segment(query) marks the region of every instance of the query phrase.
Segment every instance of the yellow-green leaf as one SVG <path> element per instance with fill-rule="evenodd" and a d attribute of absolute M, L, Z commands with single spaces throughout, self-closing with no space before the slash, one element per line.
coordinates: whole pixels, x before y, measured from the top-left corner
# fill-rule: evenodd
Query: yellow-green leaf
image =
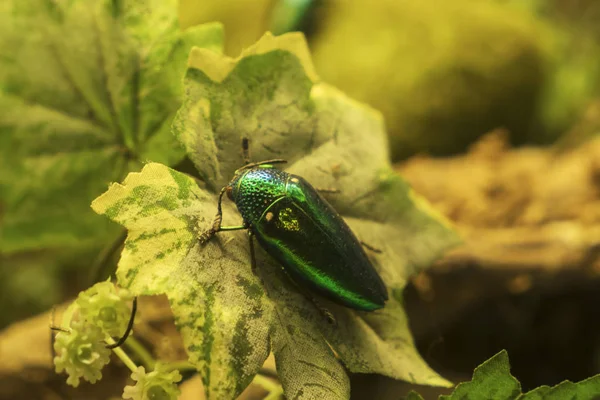
<path fill-rule="evenodd" d="M 390 289 L 401 290 L 412 273 L 426 267 L 446 249 L 458 243 L 458 237 L 444 219 L 430 210 L 425 201 L 418 198 L 401 178 L 392 173 L 383 121 L 377 112 L 348 98 L 342 93 L 319 81 L 312 65 L 303 37 L 298 34 L 288 34 L 278 37 L 267 34 L 255 45 L 246 50 L 236 60 L 201 49 L 194 49 L 191 54 L 186 80 L 186 97 L 174 123 L 175 132 L 184 144 L 192 160 L 211 190 L 218 191 L 243 163 L 240 144 L 243 137 L 250 139 L 252 160 L 284 158 L 290 161 L 286 171 L 305 177 L 316 187 L 341 189 L 341 193 L 328 198 L 361 239 L 384 251 L 381 255 L 372 254 L 372 258 Z M 386 310 L 369 314 L 368 323 L 355 313 L 341 309 L 340 323 L 347 318 L 347 323 L 331 329 L 323 328 L 323 321 L 309 323 L 305 312 L 299 319 L 306 329 L 317 327 L 339 354 L 343 363 L 354 372 L 375 372 L 424 384 L 449 385 L 423 362 L 414 347 L 403 310 L 392 300 Z"/>
<path fill-rule="evenodd" d="M 247 382 L 248 371 L 256 371 L 264 350 L 264 336 L 253 333 L 245 326 L 250 352 L 261 357 L 241 358 L 228 346 L 214 347 L 215 343 L 232 344 L 231 327 L 207 325 L 213 314 L 236 322 L 251 310 L 263 310 L 254 322 L 262 324 L 270 339 L 285 392 L 290 397 L 348 399 L 348 384 L 341 365 L 355 372 L 373 372 L 422 384 L 449 385 L 422 361 L 413 344 L 404 313 L 394 294 L 401 292 L 410 274 L 426 267 L 459 239 L 449 225 L 418 198 L 401 178 L 392 173 L 383 121 L 377 112 L 354 101 L 328 85 L 320 83 L 310 61 L 308 49 L 302 35 L 290 34 L 279 37 L 267 35 L 235 60 L 205 49 L 193 49 L 185 79 L 186 97 L 172 126 L 198 170 L 207 190 L 186 186 L 185 190 L 176 189 L 170 179 L 158 178 L 148 172 L 159 167 L 150 163 L 142 173 L 125 180 L 124 187 L 139 187 L 137 194 L 114 196 L 126 189 L 116 185 L 94 203 L 95 210 L 128 227 L 129 235 L 118 273 L 120 283 L 137 294 L 164 292 L 172 299 L 185 294 L 186 308 L 180 308 L 172 301 L 177 321 L 183 332 L 192 360 L 199 366 L 209 398 L 234 398 Z M 253 161 L 282 157 L 290 161 L 286 171 L 304 176 L 316 187 L 341 189 L 341 193 L 327 197 L 361 239 L 383 250 L 382 254 L 369 253 L 391 292 L 387 308 L 366 315 L 326 303 L 339 323 L 331 326 L 321 312 L 281 273 L 281 267 L 257 246 L 257 266 L 264 285 L 251 272 L 247 237 L 244 232 L 222 232 L 201 248 L 197 243 L 200 233 L 209 227 L 216 210 L 217 194 L 243 163 L 241 138 L 249 138 Z M 224 225 L 238 225 L 242 221 L 233 204 L 223 200 Z M 255 304 L 239 291 L 248 286 L 256 296 Z M 162 184 L 171 186 L 172 194 L 166 197 L 157 192 Z M 173 250 L 168 257 L 161 254 L 181 242 L 186 251 Z M 157 239 L 162 229 L 176 229 L 165 236 Z M 138 237 L 144 238 L 144 248 L 139 248 Z M 222 374 L 228 374 L 234 381 L 227 382 Z M 332 357 L 331 348 L 340 358 Z"/>
<path fill-rule="evenodd" d="M 167 293 L 177 324 L 181 331 L 190 360 L 198 368 L 210 398 L 221 399 L 233 398 L 248 385 L 269 354 L 269 336 L 273 307 L 265 296 L 259 281 L 249 270 L 248 240 L 242 233 L 227 238 L 227 244 L 214 242 L 201 247 L 198 240 L 199 231 L 211 223 L 216 206 L 214 195 L 198 187 L 192 178 L 156 163 L 149 163 L 138 173 L 131 173 L 122 184 L 112 184 L 108 191 L 93 202 L 92 209 L 127 227 L 128 233 L 117 274 L 119 284 L 137 295 Z M 225 212 L 233 213 L 232 206 L 225 206 Z"/>

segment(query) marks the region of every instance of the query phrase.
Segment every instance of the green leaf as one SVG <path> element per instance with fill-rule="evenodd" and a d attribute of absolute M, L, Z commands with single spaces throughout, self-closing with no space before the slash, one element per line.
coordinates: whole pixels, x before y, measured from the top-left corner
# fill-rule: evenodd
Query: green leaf
<path fill-rule="evenodd" d="M 451 395 L 445 396 L 440 396 L 440 400 L 455 400 L 469 398 L 486 398 L 502 400 L 517 399 L 521 392 L 521 385 L 510 373 L 510 367 L 507 352 L 504 350 L 482 364 L 474 370 L 472 381 L 459 384 Z"/>
<path fill-rule="evenodd" d="M 287 283 L 278 274 L 270 274 L 269 297 L 273 300 L 276 310 L 272 337 L 273 349 L 278 373 L 285 391 L 286 397 L 290 399 L 347 399 L 350 395 L 350 385 L 349 380 L 342 366 L 335 357 L 327 343 L 323 340 L 316 323 L 320 319 L 319 315 L 315 314 L 314 305 L 309 302 L 299 293 L 288 287 Z"/>
<path fill-rule="evenodd" d="M 564 399 L 581 400 L 592 400 L 600 398 L 600 374 L 577 383 L 565 381 L 553 387 L 543 386 L 526 393 L 519 397 L 519 400 L 560 400 Z"/>
<path fill-rule="evenodd" d="M 106 215 L 129 230 L 117 273 L 119 284 L 137 295 L 167 293 L 191 361 L 201 373 L 204 385 L 212 399 L 233 398 L 248 385 L 269 354 L 269 336 L 272 314 L 272 306 L 266 297 L 258 279 L 248 267 L 248 241 L 244 235 L 232 235 L 226 245 L 219 245 L 216 241 L 200 248 L 197 234 L 212 221 L 216 206 L 213 194 L 199 188 L 192 178 L 156 163 L 145 165 L 141 173 L 131 173 L 122 184 L 113 184 L 107 192 L 92 203 L 92 208 L 97 212 Z M 224 211 L 233 214 L 233 208 L 227 204 Z"/>
<path fill-rule="evenodd" d="M 278 37 L 266 36 L 235 60 L 200 49 L 193 49 L 186 78 L 187 96 L 173 126 L 210 189 L 217 190 L 226 183 L 243 162 L 240 147 L 240 137 L 250 138 L 253 160 L 284 157 L 291 162 L 287 171 L 306 177 L 315 187 L 341 188 L 341 194 L 330 198 L 331 202 L 346 219 L 359 238 L 383 250 L 383 255 L 373 257 L 389 287 L 402 289 L 409 275 L 427 266 L 447 248 L 457 243 L 457 238 L 441 217 L 435 215 L 412 193 L 402 179 L 391 172 L 385 131 L 379 114 L 351 100 L 338 91 L 318 81 L 301 35 L 291 34 Z M 448 384 L 426 366 L 415 350 L 402 309 L 397 307 L 401 324 L 395 324 L 387 336 L 398 340 L 385 342 L 377 331 L 351 313 L 352 329 L 324 330 L 329 343 L 353 343 L 347 353 L 338 351 L 347 367 L 356 372 L 376 372 L 421 383 Z M 372 324 L 377 325 L 377 320 L 389 321 L 388 310 L 369 314 Z M 380 354 L 386 361 L 378 359 Z"/>
<path fill-rule="evenodd" d="M 600 396 L 600 374 L 578 383 L 565 381 L 553 387 L 543 386 L 521 395 L 521 385 L 510 373 L 510 367 L 507 352 L 503 350 L 476 368 L 473 375 L 473 379 L 469 382 L 460 383 L 455 389 L 451 395 L 440 396 L 440 400 L 477 399 L 487 399 L 510 400 L 514 399 L 521 400 L 561 400 L 565 399 L 580 400 L 594 400 Z"/>
<path fill-rule="evenodd" d="M 183 89 L 181 77 L 185 69 L 185 61 L 192 45 L 220 50 L 223 34 L 219 25 L 212 24 L 180 31 L 177 25 L 177 2 L 173 0 L 113 0 L 30 1 L 6 0 L 0 7 L 0 46 L 4 50 L 0 62 L 0 166 L 3 172 L 0 177 L 1 201 L 4 207 L 3 226 L 0 249 L 5 252 L 69 245 L 95 244 L 115 233 L 116 227 L 89 211 L 89 202 L 103 190 L 107 182 L 121 179 L 130 171 L 139 168 L 141 162 L 150 159 L 171 165 L 182 159 L 184 152 L 170 132 L 170 124 L 179 105 Z"/>
<path fill-rule="evenodd" d="M 327 340 L 338 353 L 346 366 L 351 372 L 370 373 L 376 373 L 418 384 L 424 384 L 434 386 L 452 386 L 449 382 L 442 378 L 427 365 L 416 350 L 412 337 L 408 328 L 408 321 L 405 313 L 399 302 L 392 297 L 383 309 L 378 311 L 369 313 L 352 311 L 341 307 L 330 307 L 337 320 L 337 326 L 333 326 L 321 324 L 321 328 Z"/>
<path fill-rule="evenodd" d="M 424 400 L 422 396 L 416 392 L 411 390 L 407 395 L 405 399 L 406 400 Z"/>
<path fill-rule="evenodd" d="M 119 283 L 136 294 L 165 292 L 170 298 L 191 357 L 201 371 L 209 398 L 235 398 L 266 357 L 265 340 L 270 341 L 287 397 L 348 399 L 348 381 L 341 364 L 354 372 L 374 372 L 423 384 L 450 385 L 429 368 L 416 352 L 400 302 L 393 295 L 401 292 L 410 274 L 426 267 L 446 249 L 459 241 L 453 230 L 408 188 L 407 184 L 392 172 L 383 122 L 377 112 L 355 102 L 333 88 L 318 82 L 302 35 L 290 34 L 275 38 L 267 35 L 235 60 L 204 49 L 193 48 L 186 77 L 186 98 L 172 126 L 202 177 L 206 189 L 198 189 L 192 180 L 174 172 L 158 174 L 158 165 L 150 164 L 139 174 L 132 174 L 122 185 L 116 185 L 93 203 L 94 209 L 127 227 L 129 234 L 118 270 Z M 253 161 L 281 157 L 291 161 L 286 171 L 304 176 L 317 187 L 342 189 L 340 194 L 329 197 L 333 205 L 344 216 L 359 238 L 384 251 L 370 256 L 391 291 L 391 299 L 385 309 L 371 313 L 359 313 L 327 303 L 338 323 L 331 326 L 323 314 L 282 274 L 281 268 L 257 245 L 256 258 L 262 282 L 251 273 L 248 242 L 245 232 L 223 232 L 201 248 L 197 243 L 200 233 L 209 227 L 216 210 L 217 194 L 243 163 L 240 138 L 249 137 Z M 233 204 L 223 201 L 224 225 L 237 225 L 241 220 Z M 235 333 L 246 339 L 243 345 L 233 345 Z M 161 187 L 170 187 L 168 196 Z"/>

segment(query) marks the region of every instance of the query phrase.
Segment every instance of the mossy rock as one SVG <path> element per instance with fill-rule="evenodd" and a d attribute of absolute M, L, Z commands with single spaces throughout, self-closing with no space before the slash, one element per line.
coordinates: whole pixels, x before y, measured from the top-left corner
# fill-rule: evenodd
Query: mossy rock
<path fill-rule="evenodd" d="M 393 155 L 396 160 L 419 152 L 442 154 L 459 152 L 485 132 L 498 127 L 508 128 L 515 143 L 527 141 L 547 77 L 547 29 L 529 15 L 495 3 L 457 1 L 453 2 L 429 1 L 416 2 L 405 0 L 371 2 L 368 6 L 359 0 L 340 1 L 323 8 L 325 21 L 311 41 L 317 71 L 324 80 L 340 88 L 353 97 L 370 104 L 383 112 L 390 135 Z"/>

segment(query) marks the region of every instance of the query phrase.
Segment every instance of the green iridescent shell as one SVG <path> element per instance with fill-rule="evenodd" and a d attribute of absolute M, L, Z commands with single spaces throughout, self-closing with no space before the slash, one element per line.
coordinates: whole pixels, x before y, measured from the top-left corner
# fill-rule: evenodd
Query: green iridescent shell
<path fill-rule="evenodd" d="M 231 181 L 232 197 L 245 221 L 250 227 L 262 247 L 283 266 L 285 271 L 293 281 L 337 303 L 353 309 L 369 311 L 382 308 L 388 298 L 386 287 L 363 249 L 362 245 L 344 221 L 328 202 L 303 178 L 272 168 L 250 168 Z"/>

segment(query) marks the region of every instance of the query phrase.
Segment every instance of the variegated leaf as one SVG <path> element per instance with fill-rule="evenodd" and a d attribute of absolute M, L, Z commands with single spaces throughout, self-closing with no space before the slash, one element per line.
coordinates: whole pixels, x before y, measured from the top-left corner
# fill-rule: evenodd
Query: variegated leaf
<path fill-rule="evenodd" d="M 350 384 L 344 368 L 322 336 L 319 327 L 319 323 L 324 322 L 322 316 L 317 313 L 312 303 L 304 296 L 292 287 L 285 277 L 272 270 L 277 267 L 269 263 L 267 267 L 268 281 L 268 296 L 273 301 L 274 309 L 272 344 L 277 368 L 287 399 L 318 400 L 322 399 L 341 400 L 350 398 Z"/>
<path fill-rule="evenodd" d="M 216 207 L 215 196 L 199 188 L 192 178 L 156 163 L 149 163 L 138 173 L 131 173 L 122 184 L 114 183 L 108 191 L 93 202 L 92 209 L 127 227 L 128 234 L 117 272 L 119 284 L 137 295 L 167 293 L 191 361 L 200 371 L 210 398 L 222 399 L 233 398 L 245 388 L 261 366 L 269 353 L 269 336 L 272 314 L 272 306 L 265 296 L 259 281 L 250 270 L 247 240 L 243 234 L 231 235 L 226 244 L 215 241 L 201 247 L 198 241 L 199 231 L 211 223 Z M 228 205 L 224 210 L 232 215 L 233 209 Z"/>
<path fill-rule="evenodd" d="M 330 306 L 339 324 L 331 325 L 306 297 L 300 294 L 266 253 L 257 248 L 257 262 L 268 295 L 250 271 L 247 240 L 242 232 L 222 232 L 205 247 L 195 245 L 199 232 L 210 227 L 218 191 L 242 164 L 241 138 L 250 138 L 252 159 L 257 160 L 282 157 L 290 161 L 288 171 L 302 175 L 317 187 L 341 189 L 341 193 L 329 198 L 360 238 L 385 251 L 371 257 L 392 293 L 401 290 L 410 274 L 426 266 L 445 249 L 457 243 L 457 237 L 450 227 L 411 192 L 402 179 L 391 173 L 383 123 L 378 113 L 351 100 L 338 91 L 318 81 L 311 65 L 307 47 L 301 35 L 289 34 L 277 38 L 267 35 L 235 60 L 204 49 L 193 49 L 186 77 L 186 97 L 174 123 L 174 130 L 200 173 L 208 190 L 188 189 L 197 199 L 192 208 L 183 202 L 174 209 L 172 201 L 154 194 L 142 192 L 140 198 L 153 204 L 149 209 L 133 208 L 117 218 L 109 211 L 118 201 L 104 194 L 105 213 L 131 230 L 128 242 L 154 235 L 178 219 L 178 233 L 164 233 L 185 238 L 187 252 L 177 251 L 166 264 L 161 252 L 168 243 L 152 242 L 146 254 L 134 255 L 129 245 L 119 267 L 119 281 L 138 292 L 165 292 L 173 299 L 174 311 L 188 343 L 191 357 L 200 366 L 209 398 L 233 398 L 245 384 L 222 384 L 214 379 L 215 372 L 222 378 L 222 367 L 233 377 L 247 377 L 248 365 L 232 362 L 237 357 L 227 345 L 233 343 L 230 332 L 214 330 L 214 315 L 238 321 L 251 310 L 263 309 L 261 317 L 274 349 L 278 370 L 288 396 L 300 398 L 349 398 L 348 385 L 339 362 L 357 372 L 374 372 L 423 384 L 444 385 L 448 383 L 430 369 L 419 356 L 414 347 L 403 310 L 392 298 L 385 309 L 365 316 L 344 308 Z M 238 225 L 241 219 L 230 203 L 224 199 L 224 225 Z M 263 348 L 263 336 L 256 337 L 249 329 L 248 343 L 251 349 Z M 165 184 L 143 172 L 138 186 Z M 245 284 L 256 297 L 254 304 L 238 292 Z M 136 201 L 124 200 L 119 207 L 126 210 Z M 171 239 L 167 249 L 179 244 L 177 239 Z M 340 357 L 334 360 L 330 346 Z M 235 278 L 243 271 L 245 281 Z M 195 286 L 189 281 L 191 277 L 199 283 Z"/>
<path fill-rule="evenodd" d="M 277 38 L 267 34 L 255 45 L 245 51 L 235 60 L 200 49 L 193 49 L 186 78 L 187 95 L 174 123 L 174 128 L 210 189 L 217 190 L 226 183 L 243 163 L 240 144 L 242 136 L 250 139 L 253 161 L 283 157 L 291 162 L 285 170 L 305 177 L 316 187 L 341 189 L 341 194 L 327 197 L 340 213 L 344 216 L 359 238 L 384 251 L 381 255 L 370 254 L 389 288 L 402 289 L 411 274 L 426 267 L 446 249 L 459 242 L 457 236 L 445 220 L 434 212 L 412 192 L 406 183 L 391 170 L 383 121 L 378 113 L 354 101 L 328 85 L 319 82 L 312 66 L 304 40 L 300 34 L 288 34 Z M 297 323 L 308 329 L 312 326 L 318 326 L 351 371 L 375 372 L 424 384 L 449 385 L 424 363 L 414 347 L 403 310 L 391 305 L 397 315 L 394 322 L 403 321 L 394 328 L 395 336 L 403 341 L 388 341 L 352 312 L 340 308 L 340 321 L 348 320 L 337 328 L 323 329 L 323 320 L 310 322 L 306 313 L 301 313 Z M 383 312 L 376 312 L 370 317 L 386 319 Z M 352 349 L 339 352 L 337 346 Z M 287 375 L 293 368 L 281 368 Z M 267 257 L 258 264 L 269 262 Z"/>

